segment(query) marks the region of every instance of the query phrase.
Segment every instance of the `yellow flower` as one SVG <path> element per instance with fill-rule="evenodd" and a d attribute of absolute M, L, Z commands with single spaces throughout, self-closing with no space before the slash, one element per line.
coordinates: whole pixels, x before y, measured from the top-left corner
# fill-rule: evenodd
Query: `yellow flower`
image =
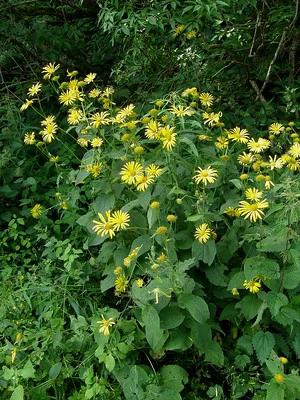
<path fill-rule="evenodd" d="M 15 360 L 17 352 L 17 348 L 15 346 L 14 348 L 11 352 L 11 363 L 13 364 Z"/>
<path fill-rule="evenodd" d="M 226 149 L 228 146 L 229 142 L 227 138 L 223 136 L 219 136 L 219 138 L 218 136 L 215 142 L 215 146 L 220 149 Z"/>
<path fill-rule="evenodd" d="M 38 94 L 41 90 L 42 85 L 39 83 L 37 83 L 33 85 L 29 88 L 27 93 L 29 97 L 32 97 Z"/>
<path fill-rule="evenodd" d="M 152 120 L 148 117 L 143 117 L 141 121 L 142 124 L 146 125 Z"/>
<path fill-rule="evenodd" d="M 191 88 L 186 89 L 181 93 L 182 97 L 186 97 L 191 96 L 194 98 L 198 98 L 199 97 L 196 86 Z"/>
<path fill-rule="evenodd" d="M 51 143 L 54 138 L 54 135 L 57 131 L 58 127 L 56 123 L 54 122 L 49 122 L 40 133 L 42 135 L 43 141 L 47 143 Z"/>
<path fill-rule="evenodd" d="M 83 112 L 81 110 L 74 108 L 72 108 L 68 110 L 68 116 L 67 120 L 70 125 L 76 125 L 82 120 L 83 116 Z"/>
<path fill-rule="evenodd" d="M 287 165 L 288 168 L 293 171 L 296 171 L 300 169 L 300 161 L 298 160 L 294 157 L 290 157 L 289 161 Z"/>
<path fill-rule="evenodd" d="M 129 214 L 126 212 L 119 211 L 115 211 L 112 215 L 110 221 L 112 223 L 113 227 L 114 230 L 117 231 L 125 229 L 129 226 L 129 222 L 130 218 Z"/>
<path fill-rule="evenodd" d="M 281 363 L 286 364 L 288 363 L 288 359 L 284 357 L 280 357 L 279 359 Z"/>
<path fill-rule="evenodd" d="M 96 98 L 100 96 L 101 94 L 101 93 L 100 89 L 96 88 L 95 88 L 91 90 L 88 95 L 91 98 Z"/>
<path fill-rule="evenodd" d="M 91 126 L 98 128 L 102 126 L 102 125 L 106 125 L 110 123 L 109 115 L 108 112 L 104 111 L 103 112 L 92 114 L 90 120 L 91 118 Z"/>
<path fill-rule="evenodd" d="M 136 188 L 138 191 L 142 191 L 144 192 L 153 181 L 154 180 L 153 176 L 149 175 L 145 175 L 141 174 L 136 180 Z"/>
<path fill-rule="evenodd" d="M 24 137 L 24 143 L 28 145 L 31 145 L 36 143 L 35 137 L 35 133 L 33 132 L 29 133 L 26 133 Z"/>
<path fill-rule="evenodd" d="M 198 134 L 198 139 L 201 141 L 212 141 L 213 139 L 213 138 L 207 135 L 201 134 L 199 136 Z"/>
<path fill-rule="evenodd" d="M 204 224 L 199 225 L 196 229 L 194 236 L 200 243 L 206 243 L 209 239 L 211 237 L 212 231 L 213 230 L 208 227 L 208 224 L 204 223 Z"/>
<path fill-rule="evenodd" d="M 140 288 L 144 285 L 144 283 L 143 279 L 140 278 L 135 281 L 136 285 Z"/>
<path fill-rule="evenodd" d="M 99 147 L 103 144 L 103 140 L 101 138 L 97 137 L 96 137 L 92 139 L 91 142 L 91 146 L 95 148 L 95 147 Z"/>
<path fill-rule="evenodd" d="M 138 146 L 134 147 L 134 153 L 138 154 L 142 154 L 144 152 L 144 148 L 141 146 Z"/>
<path fill-rule="evenodd" d="M 291 156 L 296 158 L 300 157 L 300 143 L 296 143 L 292 145 L 288 152 Z"/>
<path fill-rule="evenodd" d="M 265 177 L 265 188 L 268 190 L 270 190 L 272 186 L 275 186 L 271 179 L 272 178 L 268 175 L 266 176 Z"/>
<path fill-rule="evenodd" d="M 218 124 L 220 119 L 222 115 L 222 112 L 216 113 L 210 113 L 204 112 L 202 115 L 203 119 L 205 120 L 204 123 L 204 124 L 208 124 L 211 128 L 212 127 Z"/>
<path fill-rule="evenodd" d="M 149 112 L 149 113 L 152 117 L 156 117 L 158 114 L 158 110 L 154 108 L 155 109 L 151 109 Z"/>
<path fill-rule="evenodd" d="M 258 174 L 255 178 L 256 182 L 265 182 L 266 179 L 264 175 L 260 174 Z"/>
<path fill-rule="evenodd" d="M 141 164 L 137 162 L 133 161 L 126 163 L 121 170 L 120 174 L 121 176 L 122 181 L 123 181 L 128 184 L 136 184 L 139 177 L 144 175 L 143 174 L 143 168 Z"/>
<path fill-rule="evenodd" d="M 84 79 L 84 82 L 87 84 L 91 83 L 92 82 L 93 82 L 96 77 L 97 74 L 95 73 L 89 73 L 89 75 L 88 73 Z"/>
<path fill-rule="evenodd" d="M 50 162 L 57 163 L 59 159 L 59 156 L 51 156 L 49 159 Z"/>
<path fill-rule="evenodd" d="M 239 163 L 240 164 L 245 166 L 251 164 L 254 160 L 253 155 L 251 153 L 247 153 L 243 152 L 243 153 L 239 155 L 237 159 Z"/>
<path fill-rule="evenodd" d="M 46 120 L 43 120 L 40 122 L 41 126 L 45 127 L 46 126 L 53 123 L 54 121 L 55 123 L 55 116 L 51 115 L 48 116 L 44 119 Z"/>
<path fill-rule="evenodd" d="M 284 379 L 284 376 L 281 374 L 275 374 L 274 377 L 275 381 L 279 384 L 283 383 Z"/>
<path fill-rule="evenodd" d="M 285 129 L 283 125 L 279 123 L 274 123 L 270 125 L 268 129 L 271 132 L 276 135 L 278 135 Z"/>
<path fill-rule="evenodd" d="M 160 140 L 161 140 L 163 144 L 163 148 L 167 150 L 167 151 L 171 151 L 172 149 L 176 144 L 176 135 L 177 135 L 174 131 L 175 127 L 170 127 L 168 124 L 167 126 L 163 128 L 162 127 L 160 131 L 161 135 Z"/>
<path fill-rule="evenodd" d="M 24 104 L 20 107 L 20 111 L 24 111 L 25 110 L 30 106 L 32 105 L 35 99 L 30 99 L 32 100 L 26 99 L 25 103 L 22 103 Z"/>
<path fill-rule="evenodd" d="M 78 137 L 77 142 L 81 147 L 87 147 L 89 142 L 89 140 L 84 138 L 79 138 Z"/>
<path fill-rule="evenodd" d="M 184 35 L 188 38 L 186 39 L 191 39 L 195 37 L 197 33 L 195 30 L 192 30 L 188 32 Z"/>
<path fill-rule="evenodd" d="M 60 202 L 59 205 L 62 209 L 67 210 L 68 208 L 68 204 L 65 202 Z"/>
<path fill-rule="evenodd" d="M 102 162 L 99 162 L 93 165 L 89 165 L 86 167 L 86 171 L 92 174 L 93 177 L 95 178 L 99 176 L 102 168 L 103 164 Z"/>
<path fill-rule="evenodd" d="M 217 178 L 217 171 L 209 166 L 205 169 L 202 169 L 200 166 L 196 171 L 196 173 L 194 177 L 192 178 L 195 180 L 196 184 L 198 184 L 202 181 L 204 185 L 207 185 L 209 183 L 213 183 Z"/>
<path fill-rule="evenodd" d="M 120 295 L 120 293 L 122 293 L 126 291 L 128 285 L 128 281 L 125 276 L 125 274 L 120 274 L 116 277 L 115 282 L 115 295 Z"/>
<path fill-rule="evenodd" d="M 277 158 L 277 155 L 276 155 L 272 158 L 273 157 L 269 156 L 269 162 L 267 164 L 270 168 L 272 170 L 277 169 L 281 169 L 284 165 L 284 164 L 281 158 Z"/>
<path fill-rule="evenodd" d="M 78 75 L 78 71 L 74 70 L 70 72 L 67 70 L 67 76 L 69 77 L 73 77 L 77 75 Z"/>
<path fill-rule="evenodd" d="M 247 199 L 253 201 L 258 202 L 262 197 L 263 193 L 255 188 L 250 188 L 245 191 L 245 195 Z"/>
<path fill-rule="evenodd" d="M 176 26 L 174 30 L 173 36 L 175 37 L 182 33 L 184 31 L 185 27 L 185 25 L 181 24 L 177 26 Z"/>
<path fill-rule="evenodd" d="M 77 95 L 75 90 L 73 89 L 63 92 L 59 97 L 59 102 L 64 105 L 70 105 L 74 103 L 77 99 Z"/>
<path fill-rule="evenodd" d="M 162 169 L 157 166 L 154 164 L 150 164 L 149 166 L 145 168 L 146 173 L 149 175 L 156 177 L 160 176 L 162 172 Z"/>
<path fill-rule="evenodd" d="M 239 290 L 238 292 L 237 288 L 233 288 L 231 291 L 231 292 L 234 296 L 239 295 Z"/>
<path fill-rule="evenodd" d="M 162 263 L 167 261 L 167 256 L 163 253 L 161 253 L 157 258 L 158 261 L 162 262 Z"/>
<path fill-rule="evenodd" d="M 169 214 L 167 217 L 167 221 L 171 223 L 174 222 L 176 222 L 177 218 L 177 216 L 172 214 Z"/>
<path fill-rule="evenodd" d="M 113 272 L 114 272 L 115 275 L 119 275 L 119 274 L 123 273 L 123 268 L 119 266 L 115 268 Z"/>
<path fill-rule="evenodd" d="M 112 217 L 110 214 L 110 210 L 105 212 L 106 216 L 106 220 L 105 217 L 100 213 L 98 213 L 98 216 L 100 220 L 101 221 L 93 220 L 94 225 L 95 224 L 92 228 L 92 230 L 94 230 L 97 235 L 101 235 L 101 237 L 102 237 L 108 234 L 111 240 L 115 235 L 114 226 L 112 219 Z"/>
<path fill-rule="evenodd" d="M 164 292 L 160 289 L 158 288 L 153 289 L 152 291 L 148 291 L 149 294 L 152 294 L 152 292 L 155 296 L 155 304 L 158 304 L 159 300 L 159 296 L 160 294 L 166 297 L 171 298 L 171 295 L 169 295 Z"/>
<path fill-rule="evenodd" d="M 235 128 L 230 130 L 228 134 L 228 138 L 241 143 L 247 143 L 249 139 L 249 134 L 247 130 L 245 129 L 240 129 L 239 127 L 235 127 Z"/>
<path fill-rule="evenodd" d="M 161 125 L 160 123 L 155 121 L 156 120 L 150 120 L 146 126 L 145 135 L 148 139 L 152 140 L 155 139 L 159 139 L 160 136 L 159 133 L 158 133 L 161 127 Z"/>
<path fill-rule="evenodd" d="M 150 204 L 150 208 L 154 209 L 158 209 L 160 205 L 161 204 L 157 201 L 154 201 Z"/>
<path fill-rule="evenodd" d="M 109 318 L 107 321 L 104 317 L 102 313 L 101 318 L 103 318 L 99 321 L 97 321 L 97 324 L 100 324 L 99 332 L 104 334 L 104 336 L 110 335 L 109 328 L 115 324 L 115 322 L 113 322 L 113 318 Z"/>
<path fill-rule="evenodd" d="M 270 147 L 271 144 L 269 140 L 261 138 L 257 138 L 259 139 L 256 141 L 253 139 L 252 139 L 247 143 L 248 149 L 249 147 L 250 152 L 259 153 L 263 152 L 265 150 Z"/>
<path fill-rule="evenodd" d="M 33 218 L 37 218 L 42 214 L 43 210 L 41 205 L 40 204 L 36 204 L 31 210 L 32 211 L 30 211 Z"/>
<path fill-rule="evenodd" d="M 168 232 L 168 228 L 164 226 L 159 226 L 156 230 L 156 234 L 163 235 L 167 233 Z"/>
<path fill-rule="evenodd" d="M 199 97 L 201 104 L 206 107 L 210 107 L 213 103 L 214 98 L 210 93 L 204 92 L 200 94 Z"/>
<path fill-rule="evenodd" d="M 60 65 L 60 64 L 55 65 L 55 63 L 49 63 L 49 64 L 45 66 L 42 70 L 43 74 L 44 73 L 46 74 L 42 77 L 45 79 L 50 79 L 53 74 L 59 69 Z"/>
<path fill-rule="evenodd" d="M 255 293 L 259 292 L 259 291 L 261 287 L 261 283 L 257 281 L 253 280 L 250 280 L 249 283 L 246 279 L 243 284 L 246 290 L 247 288 L 251 293 Z"/>
<path fill-rule="evenodd" d="M 194 114 L 195 112 L 194 110 L 189 107 L 185 107 L 184 109 L 184 106 L 180 105 L 177 107 L 174 105 L 173 104 L 169 110 L 171 113 L 177 116 L 190 116 Z"/>
<path fill-rule="evenodd" d="M 251 222 L 255 222 L 258 220 L 256 219 L 261 219 L 264 214 L 262 210 L 263 209 L 268 207 L 269 205 L 268 203 L 265 199 L 261 201 L 258 201 L 252 204 L 248 202 L 244 201 L 240 201 L 238 210 L 240 211 L 242 217 L 243 216 L 245 215 L 245 219 L 249 218 Z"/>
<path fill-rule="evenodd" d="M 245 173 L 240 175 L 240 180 L 247 180 L 248 178 L 248 174 Z"/>
<path fill-rule="evenodd" d="M 223 212 L 223 213 L 233 217 L 237 216 L 237 211 L 234 207 L 230 206 L 226 208 Z"/>

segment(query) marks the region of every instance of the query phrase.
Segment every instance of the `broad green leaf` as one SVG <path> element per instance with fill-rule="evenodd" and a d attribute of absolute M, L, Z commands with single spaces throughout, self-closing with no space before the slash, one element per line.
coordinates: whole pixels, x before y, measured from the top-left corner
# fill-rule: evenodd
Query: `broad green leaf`
<path fill-rule="evenodd" d="M 102 194 L 98 195 L 91 205 L 92 209 L 96 212 L 94 213 L 100 213 L 106 218 L 105 212 L 113 209 L 115 202 L 115 196 L 111 193 L 109 194 Z M 94 219 L 98 220 L 98 216 Z"/>
<path fill-rule="evenodd" d="M 300 312 L 290 306 L 284 306 L 280 309 L 280 313 L 277 314 L 275 318 L 275 320 L 284 326 L 292 325 L 293 321 L 295 320 L 299 322 L 300 322 Z"/>
<path fill-rule="evenodd" d="M 267 388 L 267 393 L 266 400 L 284 400 L 284 390 L 279 384 L 278 385 L 274 379 L 272 379 L 269 384 Z"/>
<path fill-rule="evenodd" d="M 23 400 L 24 398 L 24 390 L 22 385 L 20 385 L 16 387 L 13 392 L 10 398 L 10 400 Z"/>
<path fill-rule="evenodd" d="M 130 32 L 127 26 L 123 24 L 121 28 L 121 29 L 125 35 L 129 36 L 130 34 Z"/>
<path fill-rule="evenodd" d="M 192 248 L 192 253 L 193 257 L 197 260 L 200 260 L 209 265 L 211 265 L 213 262 L 215 258 L 216 254 L 216 248 L 215 241 L 213 240 L 209 240 L 208 242 L 204 243 L 200 243 L 197 241 L 194 242 Z"/>
<path fill-rule="evenodd" d="M 206 345 L 212 338 L 212 334 L 211 329 L 209 326 L 205 325 L 201 325 L 193 321 L 192 326 L 191 333 L 191 337 L 196 347 L 203 353 Z"/>
<path fill-rule="evenodd" d="M 178 392 L 182 391 L 184 387 L 184 384 L 188 382 L 188 375 L 186 371 L 181 367 L 175 364 L 171 365 L 163 366 L 159 372 L 164 387 L 168 387 L 173 389 L 177 391 Z"/>
<path fill-rule="evenodd" d="M 294 289 L 298 287 L 300 280 L 300 265 L 295 263 L 294 264 L 294 265 L 287 267 L 284 271 L 283 283 L 283 287 L 286 289 Z"/>
<path fill-rule="evenodd" d="M 243 283 L 245 279 L 245 275 L 243 271 L 240 271 L 233 275 L 228 285 L 227 290 L 231 290 L 235 288 L 240 289 L 244 289 L 243 284 Z"/>
<path fill-rule="evenodd" d="M 240 308 L 245 317 L 248 321 L 258 315 L 262 303 L 263 302 L 254 295 L 252 294 L 244 297 L 240 302 L 236 304 L 236 308 Z"/>
<path fill-rule="evenodd" d="M 219 366 L 223 366 L 224 364 L 224 355 L 220 345 L 215 341 L 211 340 L 206 343 L 204 350 L 205 354 L 205 361 L 210 362 L 214 364 Z"/>
<path fill-rule="evenodd" d="M 253 337 L 252 339 L 252 343 L 256 353 L 258 359 L 261 365 L 262 364 L 263 364 L 270 354 L 273 349 L 275 344 L 275 340 L 273 334 L 269 332 L 258 331 Z"/>
<path fill-rule="evenodd" d="M 159 315 L 161 323 L 162 328 L 165 329 L 173 329 L 181 325 L 181 324 L 185 318 L 185 317 L 182 311 L 179 307 L 175 306 L 170 306 L 170 305 L 161 310 L 161 311 Z"/>
<path fill-rule="evenodd" d="M 198 150 L 197 149 L 194 143 L 189 138 L 185 137 L 181 137 L 179 140 L 179 142 L 184 143 L 188 145 L 192 153 L 197 157 L 199 156 Z"/>
<path fill-rule="evenodd" d="M 20 377 L 21 375 L 24 379 L 33 378 L 35 377 L 35 369 L 34 369 L 31 361 L 29 359 L 24 366 L 20 371 Z"/>
<path fill-rule="evenodd" d="M 151 304 L 142 309 L 142 319 L 145 326 L 146 338 L 151 348 L 155 352 L 162 346 L 163 342 L 163 332 L 160 326 L 160 320 L 158 314 L 156 310 Z"/>
<path fill-rule="evenodd" d="M 300 398 L 300 376 L 295 375 L 291 374 L 287 374 L 289 375 L 285 375 L 284 383 L 288 386 L 288 388 L 294 392 L 297 397 L 295 398 Z"/>
<path fill-rule="evenodd" d="M 286 248 L 287 241 L 287 237 L 285 236 L 270 236 L 258 242 L 256 246 L 259 251 L 264 252 L 277 252 L 284 251 Z"/>
<path fill-rule="evenodd" d="M 152 25 L 157 25 L 156 20 L 153 16 L 149 16 L 148 18 L 148 22 Z"/>
<path fill-rule="evenodd" d="M 207 303 L 203 300 L 203 298 L 196 296 L 192 294 L 187 294 L 183 293 L 178 296 L 178 302 L 180 307 L 182 308 L 186 308 L 194 319 L 198 322 L 202 324 L 208 319 L 210 315 Z"/>
<path fill-rule="evenodd" d="M 56 379 L 58 376 L 60 372 L 62 367 L 62 363 L 60 362 L 59 362 L 55 364 L 50 368 L 49 373 L 50 380 L 51 379 Z"/>
<path fill-rule="evenodd" d="M 269 292 L 268 291 L 266 299 L 268 307 L 269 308 L 272 315 L 272 316 L 276 316 L 279 312 L 281 307 L 287 305 L 289 301 L 287 297 L 282 293 L 277 293 L 273 291 Z"/>
<path fill-rule="evenodd" d="M 152 209 L 150 206 L 147 212 L 147 217 L 149 229 L 151 229 L 155 222 L 156 222 L 159 215 L 159 210 L 155 209 Z"/>
<path fill-rule="evenodd" d="M 104 362 L 105 364 L 105 366 L 109 372 L 112 372 L 114 370 L 115 366 L 115 361 L 114 357 L 110 354 L 108 355 L 107 355 Z"/>
<path fill-rule="evenodd" d="M 245 335 L 244 335 L 240 337 L 237 342 L 237 346 L 238 346 L 242 348 L 246 351 L 248 355 L 252 355 L 253 353 L 253 349 L 252 340 L 251 336 Z"/>
<path fill-rule="evenodd" d="M 284 369 L 283 365 L 280 360 L 276 353 L 273 350 L 268 360 L 266 360 L 266 365 L 268 369 L 273 376 L 278 373 L 282 374 Z"/>
<path fill-rule="evenodd" d="M 184 351 L 189 348 L 193 345 L 193 341 L 191 340 L 190 335 L 189 329 L 181 326 L 179 327 L 171 330 L 170 333 L 169 337 L 164 345 L 164 349 L 173 351 L 175 350 Z"/>
<path fill-rule="evenodd" d="M 224 271 L 226 271 L 227 267 L 221 264 L 213 264 L 215 265 L 206 268 L 205 271 L 206 276 L 209 281 L 213 284 L 217 286 L 219 286 L 226 287 L 228 283 L 228 278 L 224 275 Z"/>
<path fill-rule="evenodd" d="M 247 258 L 244 264 L 245 280 L 249 281 L 253 279 L 257 276 L 264 276 L 270 279 L 278 279 L 280 275 L 279 270 L 279 266 L 277 262 L 260 256 L 255 257 Z"/>
<path fill-rule="evenodd" d="M 244 354 L 240 355 L 236 355 L 234 363 L 235 365 L 238 369 L 242 370 L 247 366 L 245 365 L 250 364 L 251 360 L 249 356 Z"/>

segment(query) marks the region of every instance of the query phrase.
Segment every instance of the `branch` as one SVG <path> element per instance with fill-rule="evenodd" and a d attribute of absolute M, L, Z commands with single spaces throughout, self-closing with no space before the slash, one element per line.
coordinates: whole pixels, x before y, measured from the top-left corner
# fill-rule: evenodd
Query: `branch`
<path fill-rule="evenodd" d="M 255 91 L 257 95 L 256 100 L 258 99 L 262 101 L 262 102 L 266 102 L 266 100 L 262 94 L 260 92 L 259 88 L 257 84 L 254 80 L 251 80 L 249 81 L 251 85 Z"/>
<path fill-rule="evenodd" d="M 265 80 L 262 87 L 259 92 L 260 94 L 261 95 L 265 88 L 267 84 L 270 77 L 271 72 L 274 64 L 277 58 L 285 38 L 286 33 L 284 30 L 283 32 L 280 40 L 273 58 L 269 66 Z M 257 100 L 259 97 L 259 96 L 255 99 Z"/>

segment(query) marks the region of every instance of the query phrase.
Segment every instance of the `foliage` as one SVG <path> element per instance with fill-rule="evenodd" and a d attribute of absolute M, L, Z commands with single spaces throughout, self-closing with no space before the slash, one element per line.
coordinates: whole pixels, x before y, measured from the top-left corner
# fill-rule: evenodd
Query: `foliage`
<path fill-rule="evenodd" d="M 299 293 L 300 268 L 299 225 L 299 139 L 295 122 L 271 121 L 265 126 L 253 123 L 249 117 L 239 120 L 230 113 L 226 115 L 221 102 L 216 102 L 212 94 L 198 91 L 195 86 L 180 92 L 167 93 L 146 105 L 118 105 L 118 92 L 111 87 L 98 87 L 96 74 L 88 74 L 83 78 L 69 68 L 64 82 L 62 67 L 52 63 L 43 68 L 43 79 L 27 89 L 27 97 L 20 108 L 31 122 L 23 126 L 23 144 L 17 147 L 17 158 L 26 157 L 22 179 L 14 197 L 14 210 L 2 214 L 1 287 L 1 353 L 2 373 L 0 381 L 3 399 L 121 399 L 163 399 L 241 398 L 270 399 L 274 397 L 292 399 L 299 397 Z M 8 181 L 16 184 L 14 173 Z M 21 140 L 7 137 L 13 144 Z"/>

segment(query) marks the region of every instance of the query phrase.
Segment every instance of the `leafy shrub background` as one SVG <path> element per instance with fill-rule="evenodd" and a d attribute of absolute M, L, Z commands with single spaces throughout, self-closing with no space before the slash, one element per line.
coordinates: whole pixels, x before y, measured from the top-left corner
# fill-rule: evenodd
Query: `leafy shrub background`
<path fill-rule="evenodd" d="M 297 59 L 293 57 L 294 45 L 297 51 L 297 1 L 289 6 L 275 1 L 266 6 L 251 2 L 236 10 L 232 3 L 166 2 L 149 5 L 137 2 L 65 3 L 42 6 L 37 2 L 30 8 L 12 2 L 2 6 L 6 16 L 2 37 L 1 78 L 3 82 L 1 106 L 1 273 L 1 353 L 2 375 L 0 380 L 3 398 L 72 399 L 101 398 L 154 399 L 249 398 L 262 399 L 299 397 L 298 359 L 299 355 L 299 149 L 297 129 Z M 108 210 L 129 213 L 129 229 L 117 231 L 115 237 L 96 235 L 93 227 Z M 248 188 L 257 189 L 268 203 L 262 220 L 251 221 L 237 214 Z M 122 167 L 132 161 L 141 164 L 144 170 L 153 163 L 162 170 L 159 176 L 149 176 L 141 190 L 122 181 Z M 238 158 L 245 151 L 251 138 L 267 140 L 258 154 L 252 149 L 253 161 L 242 165 Z M 216 170 L 215 180 L 207 185 L 194 179 L 198 168 Z M 40 122 L 54 115 L 57 131 L 46 137 Z M 50 62 L 60 63 L 61 67 L 46 80 L 39 70 Z M 242 143 L 231 136 L 237 127 L 249 130 L 248 142 Z M 207 223 L 208 240 L 198 241 L 193 234 Z M 76 123 L 70 123 L 70 107 L 83 113 Z M 41 91 L 30 97 L 25 93 L 38 82 L 42 83 Z M 199 93 L 213 93 L 213 104 L 205 104 Z M 87 73 L 99 73 L 90 83 L 83 81 Z M 21 11 L 28 13 L 17 25 L 13 23 Z M 70 87 L 82 99 L 68 99 Z M 151 120 L 161 125 L 151 136 Z M 91 146 L 95 137 L 104 140 L 100 147 Z M 51 42 L 52 56 L 44 40 L 45 35 Z M 88 94 L 98 87 L 100 92 L 95 98 Z M 279 133 L 271 129 L 273 123 L 278 123 Z M 183 96 L 184 89 L 198 87 Z M 96 113 L 109 113 L 97 120 Z M 29 105 L 21 115 L 21 104 Z M 113 94 L 110 84 L 118 84 Z M 31 107 L 26 99 L 35 99 Z M 249 14 L 249 21 L 240 23 Z"/>

